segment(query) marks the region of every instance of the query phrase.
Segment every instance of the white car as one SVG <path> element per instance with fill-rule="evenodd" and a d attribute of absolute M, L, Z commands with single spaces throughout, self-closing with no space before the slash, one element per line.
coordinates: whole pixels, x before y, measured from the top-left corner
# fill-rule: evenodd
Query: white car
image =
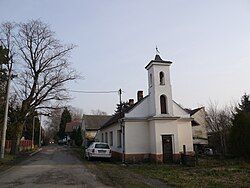
<path fill-rule="evenodd" d="M 111 150 L 108 144 L 107 143 L 99 142 L 93 142 L 85 151 L 85 155 L 88 160 L 90 160 L 92 158 L 106 158 L 110 159 L 111 157 Z"/>

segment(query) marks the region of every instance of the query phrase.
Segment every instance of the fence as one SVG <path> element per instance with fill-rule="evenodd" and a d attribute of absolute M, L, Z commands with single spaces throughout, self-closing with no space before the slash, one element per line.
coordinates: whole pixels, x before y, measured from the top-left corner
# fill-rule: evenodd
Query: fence
<path fill-rule="evenodd" d="M 19 151 L 23 151 L 32 149 L 32 140 L 21 140 L 20 142 Z M 12 141 L 10 140 L 6 140 L 5 145 L 5 150 L 8 154 L 10 152 L 12 144 Z"/>

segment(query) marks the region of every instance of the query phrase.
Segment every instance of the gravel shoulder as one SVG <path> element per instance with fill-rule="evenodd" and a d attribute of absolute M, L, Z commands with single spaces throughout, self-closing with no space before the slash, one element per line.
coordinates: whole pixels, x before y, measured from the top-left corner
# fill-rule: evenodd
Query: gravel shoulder
<path fill-rule="evenodd" d="M 96 175 L 90 172 L 81 161 L 74 155 L 72 153 L 70 149 L 66 147 L 53 145 L 55 146 L 44 147 L 40 152 L 26 160 L 7 170 L 6 170 L 0 174 L 0 183 L 1 187 L 30 187 L 34 188 L 39 187 L 108 187 L 97 180 Z"/>

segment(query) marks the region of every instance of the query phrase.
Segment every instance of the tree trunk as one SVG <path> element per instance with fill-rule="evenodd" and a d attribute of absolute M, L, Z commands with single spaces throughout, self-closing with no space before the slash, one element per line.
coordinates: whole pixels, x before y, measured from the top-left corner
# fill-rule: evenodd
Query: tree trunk
<path fill-rule="evenodd" d="M 223 135 L 220 131 L 220 142 L 222 155 L 223 157 L 225 155 L 225 151 L 223 150 L 225 149 L 224 146 Z"/>
<path fill-rule="evenodd" d="M 15 124 L 16 130 L 15 134 L 12 140 L 11 153 L 11 154 L 16 155 L 19 153 L 20 140 L 22 135 L 23 129 L 23 122 L 18 122 Z"/>

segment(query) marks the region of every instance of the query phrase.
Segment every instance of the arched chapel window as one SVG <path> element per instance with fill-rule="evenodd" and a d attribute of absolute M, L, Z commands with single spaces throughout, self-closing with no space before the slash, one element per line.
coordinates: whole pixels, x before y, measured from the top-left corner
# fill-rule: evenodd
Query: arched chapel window
<path fill-rule="evenodd" d="M 153 83 L 152 78 L 152 74 L 150 74 L 150 88 L 153 84 L 152 81 Z"/>
<path fill-rule="evenodd" d="M 160 104 L 161 110 L 161 114 L 167 114 L 167 99 L 165 95 L 161 95 L 160 98 Z"/>
<path fill-rule="evenodd" d="M 160 85 L 165 85 L 165 82 L 164 73 L 162 72 L 159 73 L 160 81 Z"/>

